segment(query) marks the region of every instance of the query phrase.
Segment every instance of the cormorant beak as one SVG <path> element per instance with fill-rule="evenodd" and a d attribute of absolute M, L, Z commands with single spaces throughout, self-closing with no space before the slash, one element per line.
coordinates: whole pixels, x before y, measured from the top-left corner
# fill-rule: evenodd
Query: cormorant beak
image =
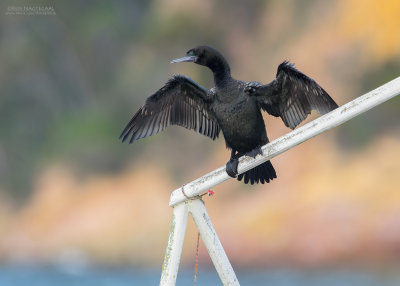
<path fill-rule="evenodd" d="M 172 60 L 170 63 L 188 62 L 195 62 L 196 60 L 196 56 L 186 56 L 184 57 Z"/>

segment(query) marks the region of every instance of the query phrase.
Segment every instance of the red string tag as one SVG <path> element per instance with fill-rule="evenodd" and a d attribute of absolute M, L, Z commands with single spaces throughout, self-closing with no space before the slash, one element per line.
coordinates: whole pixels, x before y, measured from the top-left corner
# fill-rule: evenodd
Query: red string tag
<path fill-rule="evenodd" d="M 216 193 L 214 191 L 210 190 L 207 191 L 208 196 L 212 196 Z"/>

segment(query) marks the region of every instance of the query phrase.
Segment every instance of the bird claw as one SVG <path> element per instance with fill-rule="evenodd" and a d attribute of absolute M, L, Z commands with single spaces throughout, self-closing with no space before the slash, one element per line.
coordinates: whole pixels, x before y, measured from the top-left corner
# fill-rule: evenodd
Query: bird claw
<path fill-rule="evenodd" d="M 261 146 L 260 146 L 256 148 L 255 148 L 252 150 L 246 153 L 245 155 L 250 157 L 255 158 L 258 154 L 262 155 L 262 153 Z"/>
<path fill-rule="evenodd" d="M 232 159 L 228 161 L 226 165 L 226 172 L 230 177 L 235 178 L 238 174 L 237 168 L 238 166 L 238 159 Z"/>

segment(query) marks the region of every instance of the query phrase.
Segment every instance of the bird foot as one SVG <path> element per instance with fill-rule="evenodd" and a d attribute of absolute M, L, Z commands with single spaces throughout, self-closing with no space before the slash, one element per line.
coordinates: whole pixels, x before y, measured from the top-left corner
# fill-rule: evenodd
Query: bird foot
<path fill-rule="evenodd" d="M 227 162 L 226 167 L 226 171 L 229 176 L 233 178 L 235 178 L 237 176 L 238 172 L 237 170 L 239 161 L 238 160 L 236 157 L 235 159 L 231 159 Z"/>
<path fill-rule="evenodd" d="M 254 158 L 259 154 L 262 155 L 262 153 L 261 146 L 257 147 L 250 151 L 244 154 L 247 156 Z"/>

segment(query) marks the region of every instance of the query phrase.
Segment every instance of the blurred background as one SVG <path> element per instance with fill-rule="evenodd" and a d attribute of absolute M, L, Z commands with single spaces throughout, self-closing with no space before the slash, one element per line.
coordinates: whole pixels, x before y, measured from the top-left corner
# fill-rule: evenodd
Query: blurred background
<path fill-rule="evenodd" d="M 200 44 L 207 44 L 220 50 L 228 58 L 234 78 L 268 83 L 274 78 L 278 64 L 289 59 L 303 72 L 313 78 L 341 105 L 391 80 L 400 74 L 400 1 L 349 0 L 331 1 L 214 1 L 208 0 L 98 1 L 75 1 L 5 0 L 0 6 L 0 285 L 56 285 L 118 285 L 156 285 L 159 280 L 172 211 L 167 202 L 172 190 L 226 163 L 230 155 L 222 139 L 215 141 L 180 127 L 170 127 L 164 132 L 130 145 L 121 143 L 117 137 L 136 110 L 175 73 L 187 75 L 205 87 L 213 87 L 212 75 L 208 69 L 192 64 L 169 64 L 170 60 L 184 55 L 188 49 Z M 400 285 L 400 112 L 400 96 L 273 159 L 278 178 L 268 185 L 251 186 L 231 179 L 215 188 L 215 196 L 204 198 L 208 211 L 241 283 L 247 285 Z M 197 233 L 193 223 L 189 220 L 178 285 L 192 285 Z M 200 259 L 198 285 L 220 285 L 219 281 L 204 246 L 200 243 Z M 280 119 L 264 114 L 270 140 L 289 132 Z M 319 116 L 313 112 L 306 122 Z"/>

